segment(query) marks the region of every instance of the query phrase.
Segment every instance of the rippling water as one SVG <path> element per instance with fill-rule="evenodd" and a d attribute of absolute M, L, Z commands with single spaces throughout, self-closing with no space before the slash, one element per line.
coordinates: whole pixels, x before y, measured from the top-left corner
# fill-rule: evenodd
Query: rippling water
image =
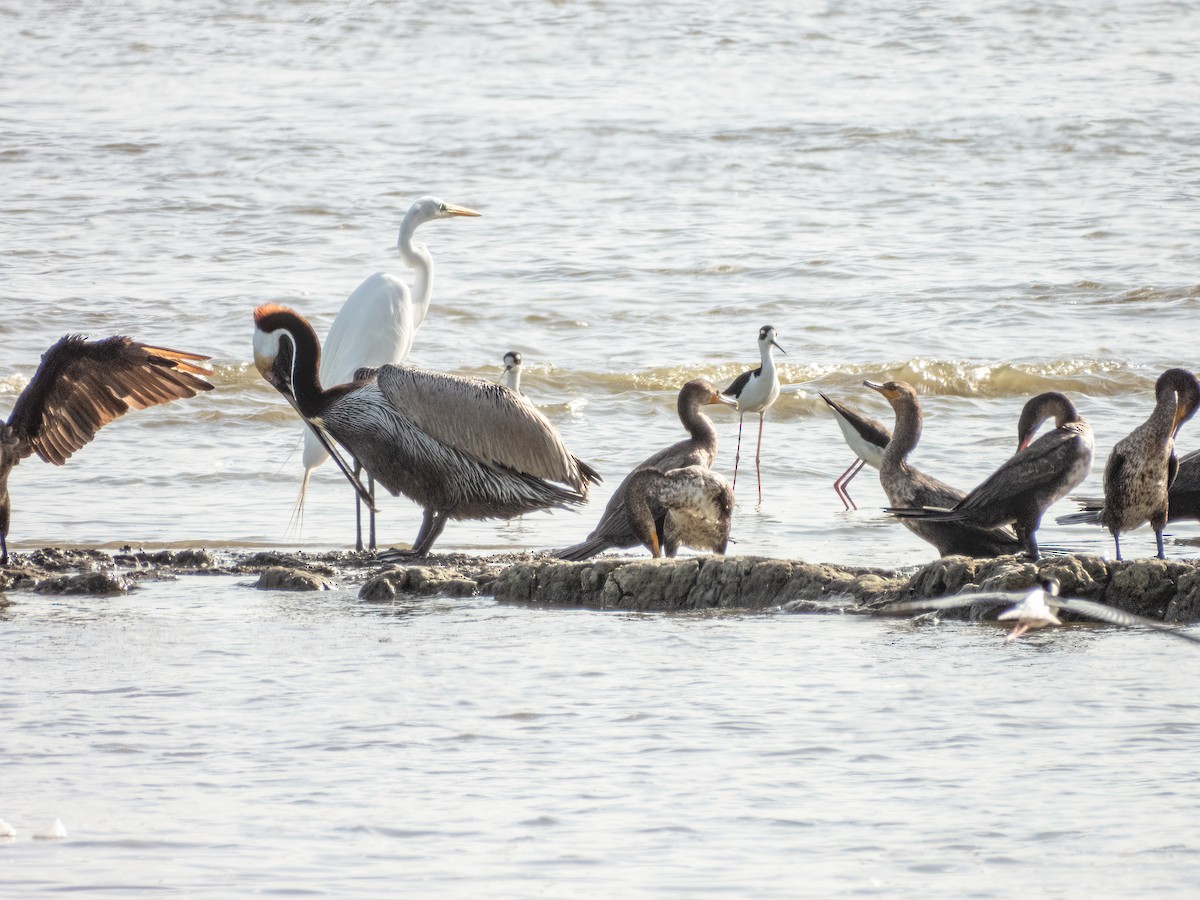
<path fill-rule="evenodd" d="M 482 218 L 429 224 L 420 232 L 439 264 L 432 309 L 414 344 L 414 363 L 492 378 L 506 349 L 525 354 L 528 388 L 578 454 L 608 477 L 586 511 L 449 526 L 438 547 L 476 552 L 561 546 L 584 536 L 624 471 L 680 434 L 672 407 L 679 384 L 701 374 L 724 384 L 755 363 L 758 326 L 777 326 L 787 391 L 769 415 L 764 440 L 764 503 L 738 506 L 736 552 L 887 565 L 922 563 L 931 550 L 878 512 L 885 497 L 870 471 L 851 486 L 861 510 L 845 513 L 830 484 L 852 459 L 816 390 L 891 419 L 861 379 L 905 378 L 918 386 L 928 414 L 917 465 L 967 489 L 1012 452 L 1019 408 L 1036 391 L 1066 390 L 1097 430 L 1097 468 L 1080 492 L 1098 494 L 1107 449 L 1149 413 L 1154 378 L 1168 366 L 1196 367 L 1200 83 L 1195 79 L 1200 9 L 1188 4 L 863 4 L 278 3 L 0 5 L 3 314 L 0 318 L 0 410 L 9 408 L 45 349 L 63 333 L 118 334 L 213 355 L 217 391 L 114 423 L 61 471 L 29 459 L 14 472 L 12 546 L 348 546 L 353 520 L 348 493 L 330 466 L 318 474 L 301 524 L 293 518 L 301 435 L 290 410 L 250 365 L 251 309 L 263 301 L 287 302 L 325 331 L 347 294 L 371 271 L 404 272 L 393 243 L 407 205 L 428 192 L 482 211 Z M 1194 883 L 1196 846 L 1186 834 L 1195 705 L 1162 689 L 1191 671 L 1185 651 L 1130 635 L 1085 631 L 1003 649 L 993 633 L 955 626 L 929 633 L 873 622 L 779 618 L 636 618 L 504 609 L 482 602 L 362 611 L 352 597 L 275 599 L 217 579 L 149 586 L 128 601 L 53 603 L 23 597 L 4 622 L 11 729 L 0 817 L 63 816 L 70 842 L 1 847 L 26 894 L 75 884 L 56 867 L 74 861 L 119 893 L 137 880 L 221 894 L 234 881 L 268 892 L 305 886 L 355 895 L 434 885 L 468 894 L 581 893 L 595 883 L 646 895 L 896 891 L 1002 894 L 1016 889 L 1179 892 Z M 383 502 L 383 540 L 410 542 L 420 516 L 403 498 Z M 1107 551 L 1103 532 L 1045 526 L 1041 543 Z M 1196 523 L 1172 525 L 1171 557 L 1196 555 Z M 730 471 L 737 422 L 720 411 L 721 470 Z M 1154 536 L 1144 529 L 1123 542 L 1129 554 L 1151 554 Z M 1200 447 L 1191 423 L 1179 449 Z"/>

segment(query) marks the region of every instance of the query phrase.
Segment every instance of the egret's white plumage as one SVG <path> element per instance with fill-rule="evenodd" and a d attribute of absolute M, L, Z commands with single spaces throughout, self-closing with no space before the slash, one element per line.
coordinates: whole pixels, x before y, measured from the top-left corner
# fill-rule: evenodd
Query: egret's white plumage
<path fill-rule="evenodd" d="M 373 274 L 363 281 L 347 299 L 335 319 L 323 345 L 319 375 L 322 385 L 333 386 L 351 382 L 357 369 L 401 363 L 410 353 L 415 333 L 425 318 L 431 301 L 434 272 L 432 256 L 425 245 L 414 240 L 415 231 L 420 225 L 433 220 L 462 216 L 475 217 L 479 212 L 427 196 L 415 202 L 409 209 L 400 226 L 397 245 L 402 261 L 415 272 L 412 290 L 401 278 L 382 272 Z M 329 455 L 310 429 L 305 429 L 303 463 L 305 468 L 299 500 L 302 504 L 312 472 L 328 459 Z M 358 537 L 358 548 L 362 548 L 361 533 Z"/>

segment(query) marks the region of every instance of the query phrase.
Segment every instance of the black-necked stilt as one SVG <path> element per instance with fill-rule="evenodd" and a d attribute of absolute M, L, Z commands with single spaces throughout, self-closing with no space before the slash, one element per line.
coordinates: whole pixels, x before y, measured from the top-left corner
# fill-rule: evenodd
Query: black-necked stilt
<path fill-rule="evenodd" d="M 1092 429 L 1067 397 L 1056 391 L 1037 395 L 1026 403 L 1018 422 L 1018 451 L 950 510 L 920 509 L 888 509 L 893 515 L 945 521 L 962 520 L 987 528 L 1011 524 L 1032 560 L 1039 559 L 1036 533 L 1045 510 L 1076 487 L 1091 472 L 1093 455 Z M 1041 423 L 1051 417 L 1055 418 L 1056 428 L 1034 441 L 1033 437 Z"/>
<path fill-rule="evenodd" d="M 7 484 L 12 467 L 35 452 L 44 461 L 61 466 L 74 453 L 93 439 L 98 429 L 130 411 L 191 397 L 214 386 L 195 376 L 210 376 L 212 372 L 197 365 L 210 357 L 146 345 L 121 336 L 91 342 L 78 335 L 66 335 L 45 352 L 32 379 L 18 397 L 7 422 L 0 425 L 0 566 L 8 562 L 6 541 L 11 519 L 11 507 Z"/>
<path fill-rule="evenodd" d="M 732 486 L 722 475 L 705 467 L 694 465 L 665 471 L 654 468 L 642 468 L 631 474 L 626 486 L 626 501 L 629 524 L 641 543 L 657 558 L 661 556 L 674 557 L 680 546 L 724 555 L 728 543 L 734 502 Z M 659 511 L 657 522 L 654 511 Z"/>
<path fill-rule="evenodd" d="M 780 393 L 780 384 L 773 357 L 773 350 L 778 349 L 786 355 L 786 351 L 776 342 L 776 329 L 767 324 L 760 329 L 758 340 L 760 352 L 760 366 L 739 375 L 723 393 L 736 400 L 739 413 L 739 427 L 733 483 L 735 489 L 740 458 L 740 448 L 745 413 L 757 413 L 760 421 L 756 454 L 756 472 L 758 480 L 758 497 L 761 502 L 761 443 L 765 412 L 773 405 Z"/>
<path fill-rule="evenodd" d="M 423 522 L 411 551 L 391 551 L 402 555 L 425 556 L 450 519 L 510 518 L 533 510 L 586 503 L 589 484 L 600 479 L 593 469 L 570 454 L 552 424 L 526 399 L 497 384 L 401 366 L 382 366 L 373 380 L 322 388 L 318 375 L 319 341 L 308 322 L 291 310 L 271 303 L 255 309 L 254 353 L 256 366 L 265 379 L 288 400 L 334 456 L 331 440 L 342 444 L 364 468 L 393 493 L 403 493 L 424 508 Z M 339 457 L 335 457 L 361 496 L 365 491 Z"/>
<path fill-rule="evenodd" d="M 1200 405 L 1200 384 L 1192 373 L 1179 367 L 1164 372 L 1156 382 L 1156 406 L 1150 417 L 1115 445 L 1108 459 L 1104 476 L 1105 498 L 1101 509 L 1062 516 L 1055 520 L 1060 524 L 1104 524 L 1113 535 L 1117 560 L 1121 559 L 1119 535 L 1149 521 L 1156 533 L 1157 558 L 1165 559 L 1162 533 L 1168 519 L 1169 489 L 1178 471 L 1179 462 L 1174 453 L 1174 439 L 1183 423 L 1192 417 Z"/>
<path fill-rule="evenodd" d="M 906 462 L 907 457 L 916 446 L 921 434 L 921 409 L 915 390 L 908 383 L 892 381 L 882 384 L 864 381 L 864 385 L 878 391 L 888 400 L 897 416 L 892 436 L 884 452 L 880 469 L 880 480 L 891 507 L 931 507 L 948 511 L 964 498 L 963 493 L 920 471 Z M 961 554 L 974 557 L 991 557 L 1015 553 L 1021 548 L 1015 534 L 1009 527 L 989 529 L 981 528 L 965 521 L 942 521 L 919 518 L 901 518 L 903 524 L 924 540 L 934 545 L 942 556 Z"/>
<path fill-rule="evenodd" d="M 817 392 L 830 408 L 847 444 L 856 455 L 856 460 L 834 481 L 834 489 L 847 510 L 858 508 L 848 493 L 848 484 L 865 464 L 879 470 L 884 450 L 891 437 L 891 431 L 885 425 L 850 408 L 830 398 L 822 392 Z"/>
<path fill-rule="evenodd" d="M 521 391 L 522 358 L 520 352 L 510 351 L 503 356 L 504 369 L 499 382 L 520 395 Z"/>
<path fill-rule="evenodd" d="M 629 482 L 634 473 L 644 468 L 653 468 L 665 471 L 694 466 L 710 469 L 716 458 L 718 442 L 717 433 L 710 418 L 701 411 L 700 406 L 720 403 L 735 408 L 736 401 L 720 393 L 714 385 L 703 379 L 695 379 L 685 384 L 678 394 L 676 413 L 690 437 L 657 452 L 637 465 L 614 491 L 597 525 L 584 541 L 558 552 L 556 556 L 561 559 L 576 561 L 586 559 L 609 548 L 630 548 L 642 542 L 629 523 L 626 500 Z"/>
<path fill-rule="evenodd" d="M 322 384 L 333 386 L 352 382 L 357 369 L 400 363 L 409 355 L 415 335 L 430 306 L 434 276 L 434 265 L 428 247 L 413 240 L 417 228 L 430 221 L 456 217 L 478 217 L 478 212 L 431 197 L 423 197 L 411 205 L 401 224 L 396 244 L 402 260 L 415 273 L 412 291 L 402 279 L 387 273 L 375 273 L 364 280 L 349 296 L 336 316 L 322 347 L 319 375 Z M 303 457 L 304 474 L 296 509 L 301 512 L 311 473 L 328 459 L 328 454 L 311 430 L 305 428 Z M 368 547 L 376 547 L 374 507 L 370 503 Z M 363 550 L 360 504 L 356 511 L 356 549 Z M 369 494 L 374 497 L 374 483 L 369 483 Z"/>

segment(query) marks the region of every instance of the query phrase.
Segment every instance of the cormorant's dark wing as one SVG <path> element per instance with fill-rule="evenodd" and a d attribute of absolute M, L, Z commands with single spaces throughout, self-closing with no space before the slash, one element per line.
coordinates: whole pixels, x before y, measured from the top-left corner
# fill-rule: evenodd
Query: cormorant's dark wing
<path fill-rule="evenodd" d="M 210 357 L 149 346 L 121 336 L 91 342 L 78 335 L 66 335 L 46 352 L 36 373 L 17 401 L 7 422 L 20 443 L 20 456 L 36 452 L 43 460 L 60 466 L 75 452 L 93 439 L 97 430 L 128 412 L 190 397 L 214 386 L 195 376 L 213 374 L 196 364 Z"/>

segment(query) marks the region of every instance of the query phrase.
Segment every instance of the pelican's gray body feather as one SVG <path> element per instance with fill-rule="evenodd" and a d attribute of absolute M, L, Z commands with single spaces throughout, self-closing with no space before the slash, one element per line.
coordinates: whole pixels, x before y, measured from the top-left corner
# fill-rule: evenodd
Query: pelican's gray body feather
<path fill-rule="evenodd" d="M 586 482 L 580 463 L 567 450 L 549 422 L 522 397 L 498 385 L 400 366 L 381 366 L 375 381 L 365 382 L 328 407 L 321 422 L 390 493 L 403 494 L 426 509 L 436 510 L 452 518 L 507 518 L 541 508 L 586 502 Z"/>

